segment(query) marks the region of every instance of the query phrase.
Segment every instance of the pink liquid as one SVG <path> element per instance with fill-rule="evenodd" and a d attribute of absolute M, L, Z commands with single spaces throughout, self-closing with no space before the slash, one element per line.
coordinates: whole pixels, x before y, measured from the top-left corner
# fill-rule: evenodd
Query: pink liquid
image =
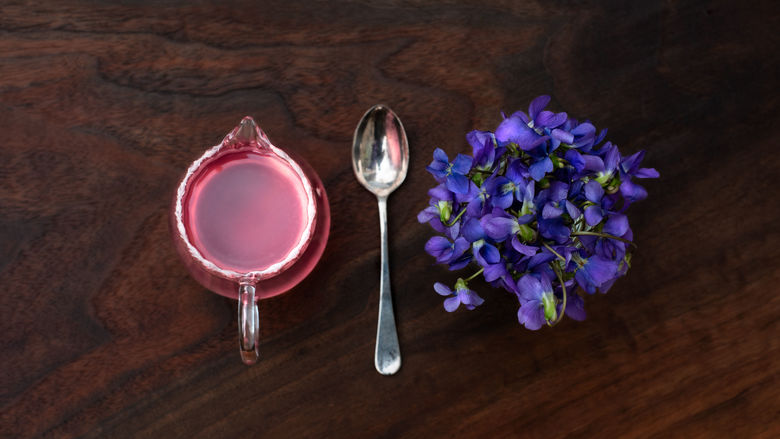
<path fill-rule="evenodd" d="M 193 179 L 185 206 L 184 221 L 190 240 L 203 256 L 223 269 L 244 272 L 263 270 L 284 259 L 297 244 L 305 230 L 306 220 L 306 194 L 299 178 L 286 162 L 274 156 L 250 151 L 240 151 L 227 154 L 214 160 Z"/>

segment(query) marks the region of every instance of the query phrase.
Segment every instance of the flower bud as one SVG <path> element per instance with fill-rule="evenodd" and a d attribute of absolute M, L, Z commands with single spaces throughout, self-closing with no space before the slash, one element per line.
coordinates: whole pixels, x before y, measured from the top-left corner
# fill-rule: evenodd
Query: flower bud
<path fill-rule="evenodd" d="M 542 301 L 544 309 L 544 314 L 547 321 L 554 321 L 557 317 L 556 300 L 554 296 L 551 292 L 547 292 L 542 295 Z"/>
<path fill-rule="evenodd" d="M 449 221 L 452 213 L 452 202 L 448 201 L 440 200 L 437 204 L 437 208 L 439 212 L 440 216 L 440 220 L 444 223 Z"/>

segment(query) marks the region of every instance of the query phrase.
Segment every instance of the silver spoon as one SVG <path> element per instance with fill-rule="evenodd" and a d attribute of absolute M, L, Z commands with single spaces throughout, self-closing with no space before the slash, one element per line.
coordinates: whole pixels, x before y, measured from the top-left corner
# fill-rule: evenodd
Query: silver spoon
<path fill-rule="evenodd" d="M 353 140 L 352 158 L 353 170 L 359 182 L 377 196 L 379 209 L 381 248 L 380 298 L 375 355 L 375 366 L 378 372 L 384 375 L 391 375 L 397 372 L 401 365 L 401 357 L 393 310 L 389 272 L 386 201 L 389 194 L 395 190 L 405 179 L 408 167 L 409 155 L 407 138 L 401 122 L 392 110 L 382 105 L 375 105 L 364 114 L 356 129 Z"/>

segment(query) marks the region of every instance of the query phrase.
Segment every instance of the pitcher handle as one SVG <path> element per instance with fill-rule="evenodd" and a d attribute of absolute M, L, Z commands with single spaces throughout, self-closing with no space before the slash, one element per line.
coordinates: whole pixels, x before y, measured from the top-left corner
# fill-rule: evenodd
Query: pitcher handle
<path fill-rule="evenodd" d="M 257 341 L 259 334 L 259 325 L 258 308 L 255 299 L 255 286 L 251 283 L 247 282 L 243 282 L 239 284 L 238 303 L 238 317 L 239 345 L 242 361 L 247 365 L 252 365 L 256 363 L 259 356 L 257 348 Z"/>

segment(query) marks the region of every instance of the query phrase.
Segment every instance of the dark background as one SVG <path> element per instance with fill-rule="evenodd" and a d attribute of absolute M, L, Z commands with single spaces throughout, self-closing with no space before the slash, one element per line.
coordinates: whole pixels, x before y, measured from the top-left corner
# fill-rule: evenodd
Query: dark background
<path fill-rule="evenodd" d="M 1 437 L 102 437 L 209 438 L 232 437 L 491 437 L 768 437 L 780 436 L 780 232 L 778 80 L 778 8 L 774 1 L 498 2 L 286 2 L 263 3 L 149 2 L 0 2 L 0 371 Z M 502 111 L 522 110 L 538 94 L 551 94 L 552 108 L 593 120 L 624 153 L 647 149 L 646 165 L 659 169 L 662 179 L 646 182 L 650 197 L 629 211 L 638 247 L 631 272 L 607 294 L 586 298 L 589 319 L 531 333 L 517 324 L 515 297 L 476 282 L 486 303 L 476 311 L 447 314 L 431 284 L 457 278 L 422 251 L 431 230 L 415 221 L 433 179 L 423 170 L 436 146 L 453 153 L 471 151 L 463 137 L 471 128 L 495 129 Z M 235 302 L 210 293 L 191 279 L 175 253 L 167 230 L 168 210 L 175 185 L 189 163 L 233 128 L 244 115 L 253 115 L 275 143 L 304 156 L 324 180 L 332 205 L 331 239 L 319 266 L 298 288 L 260 304 L 262 361 L 249 369 L 238 360 Z M 372 365 L 379 284 L 379 234 L 375 200 L 353 177 L 349 154 L 353 130 L 364 111 L 379 101 L 391 105 L 407 127 L 412 159 L 406 183 L 389 199 L 391 271 L 404 365 L 395 377 L 379 376 Z"/>

